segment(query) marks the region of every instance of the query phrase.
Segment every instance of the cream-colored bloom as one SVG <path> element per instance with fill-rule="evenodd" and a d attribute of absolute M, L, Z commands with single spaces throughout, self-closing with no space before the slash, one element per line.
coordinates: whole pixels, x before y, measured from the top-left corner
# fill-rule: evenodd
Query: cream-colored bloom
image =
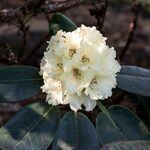
<path fill-rule="evenodd" d="M 64 104 L 69 104 L 71 109 L 75 111 L 75 112 L 83 107 L 80 107 L 84 104 L 86 111 L 90 111 L 94 109 L 96 105 L 96 100 L 100 99 L 102 100 L 107 98 L 112 95 L 112 88 L 115 88 L 116 84 L 116 74 L 121 68 L 119 64 L 115 59 L 116 55 L 114 48 L 109 48 L 106 44 L 106 38 L 94 27 L 87 27 L 83 25 L 76 30 L 72 32 L 68 32 L 58 31 L 56 35 L 52 37 L 48 44 L 49 44 L 40 65 L 40 73 L 43 77 L 44 81 L 44 85 L 41 87 L 43 92 L 47 93 L 47 99 L 48 103 L 53 105 Z"/>

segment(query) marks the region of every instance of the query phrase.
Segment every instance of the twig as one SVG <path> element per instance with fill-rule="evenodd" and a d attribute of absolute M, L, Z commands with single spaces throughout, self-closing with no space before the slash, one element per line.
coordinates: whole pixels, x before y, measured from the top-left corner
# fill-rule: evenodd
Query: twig
<path fill-rule="evenodd" d="M 94 2 L 95 8 L 93 9 L 88 10 L 90 11 L 91 16 L 95 16 L 95 17 L 97 21 L 97 28 L 98 30 L 102 30 L 102 29 L 104 22 L 107 10 L 108 4 L 108 0 L 105 0 L 105 2 L 102 2 L 99 8 Z M 101 2 L 100 0 L 99 3 Z"/>
<path fill-rule="evenodd" d="M 30 51 L 30 53 L 23 58 L 22 62 L 26 62 L 33 54 L 35 54 L 36 51 L 42 46 L 45 41 L 48 41 L 46 40 L 50 38 L 50 34 L 48 33 L 44 36 L 45 37 L 41 39 L 40 42 L 36 45 L 34 49 Z"/>
<path fill-rule="evenodd" d="M 38 48 L 42 48 L 41 47 L 45 41 L 46 41 L 50 38 L 50 34 L 48 32 L 44 37 L 44 39 L 43 37 L 35 47 L 34 49 L 30 51 L 30 53 L 26 55 L 23 59 L 23 62 L 26 62 L 30 57 L 31 59 L 32 55 L 34 55 L 34 53 L 38 50 L 40 49 Z M 45 15 L 48 22 L 49 24 L 50 22 L 50 18 L 48 14 L 44 12 L 43 12 Z"/>
<path fill-rule="evenodd" d="M 6 55 L 2 55 L 0 58 L 0 63 L 3 63 L 7 65 L 16 65 L 17 64 L 17 60 L 15 54 L 12 52 L 10 52 Z"/>
<path fill-rule="evenodd" d="M 4 23 L 11 22 L 11 21 L 21 17 L 23 17 L 30 14 L 35 12 L 35 10 L 41 6 L 46 1 L 44 0 L 29 0 L 29 1 L 20 7 L 12 9 L 4 9 L 0 11 L 0 22 Z"/>
<path fill-rule="evenodd" d="M 17 58 L 10 47 L 7 43 L 8 42 L 4 41 L 6 49 L 7 51 L 8 49 L 8 53 L 4 55 L 1 55 L 0 60 L 0 62 L 8 65 L 16 65 L 18 62 Z M 4 39 L 5 41 L 5 38 Z"/>
<path fill-rule="evenodd" d="M 22 35 L 22 47 L 18 55 L 19 58 L 22 59 L 22 55 L 23 56 L 27 46 L 27 37 L 29 29 L 29 26 L 26 26 L 26 25 L 21 18 L 18 20 L 19 25 L 19 29 Z"/>
<path fill-rule="evenodd" d="M 86 2 L 88 0 L 70 0 L 72 1 L 68 1 L 61 3 L 54 3 L 53 5 L 49 4 L 48 7 L 49 8 L 42 8 L 41 11 L 45 13 L 43 14 L 45 14 L 48 21 L 49 23 L 50 21 L 49 17 L 47 13 L 54 13 L 54 12 L 66 10 L 79 5 L 82 3 Z M 29 58 L 42 46 L 46 39 L 50 38 L 50 34 L 48 34 L 50 33 L 46 34 L 44 38 L 42 39 L 41 40 L 29 54 L 24 57 L 23 62 L 26 62 L 28 59 Z"/>
<path fill-rule="evenodd" d="M 101 21 L 100 28 L 99 26 L 100 30 L 101 30 L 103 26 L 106 14 L 108 6 L 108 0 L 106 0 L 105 4 L 104 11 Z"/>
<path fill-rule="evenodd" d="M 134 34 L 137 26 L 138 20 L 139 7 L 140 7 L 139 3 L 136 3 L 135 5 L 134 3 L 133 10 L 134 15 L 130 24 L 130 29 L 128 38 L 125 46 L 122 52 L 121 53 L 119 59 L 120 57 L 120 61 L 122 61 L 129 47 L 133 40 Z"/>
<path fill-rule="evenodd" d="M 11 22 L 13 20 L 17 20 L 15 19 L 21 18 L 33 13 L 37 13 L 42 11 L 43 13 L 43 11 L 47 13 L 54 13 L 60 11 L 66 10 L 84 3 L 88 1 L 86 0 L 71 0 L 59 3 L 49 4 L 51 3 L 45 4 L 47 6 L 40 7 L 44 4 L 45 0 L 30 0 L 28 3 L 23 5 L 23 6 L 13 9 L 5 9 L 0 11 L 0 22 L 4 23 Z"/>
<path fill-rule="evenodd" d="M 79 6 L 79 5 L 87 2 L 87 0 L 71 0 L 63 2 L 60 3 L 48 4 L 47 7 L 43 7 L 42 9 L 47 13 L 52 13 L 59 12 L 70 9 L 74 7 Z"/>

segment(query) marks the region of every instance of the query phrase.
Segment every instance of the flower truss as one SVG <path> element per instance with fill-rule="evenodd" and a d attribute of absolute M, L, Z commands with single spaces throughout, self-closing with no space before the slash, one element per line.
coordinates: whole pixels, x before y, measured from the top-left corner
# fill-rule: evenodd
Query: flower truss
<path fill-rule="evenodd" d="M 106 43 L 106 38 L 94 27 L 87 27 L 82 25 L 73 32 L 63 32 L 62 30 L 58 31 L 56 35 L 51 37 L 50 41 L 48 42 L 48 46 L 40 65 L 41 70 L 40 73 L 43 77 L 44 81 L 44 85 L 41 87 L 43 92 L 47 93 L 47 103 L 54 105 L 64 104 L 69 104 L 71 109 L 76 112 L 78 109 L 82 109 L 81 105 L 85 106 L 86 111 L 90 111 L 94 109 L 96 105 L 96 100 L 100 99 L 103 100 L 111 96 L 112 94 L 112 88 L 115 88 L 116 84 L 116 74 L 121 68 L 120 64 L 115 60 L 116 52 L 113 47 L 111 49 Z"/>

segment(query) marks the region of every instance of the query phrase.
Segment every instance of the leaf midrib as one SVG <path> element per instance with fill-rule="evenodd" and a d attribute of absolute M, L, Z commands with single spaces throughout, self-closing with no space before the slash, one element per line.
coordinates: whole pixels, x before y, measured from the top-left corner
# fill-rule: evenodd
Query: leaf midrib
<path fill-rule="evenodd" d="M 119 74 L 116 76 L 121 76 L 126 77 L 135 78 L 144 79 L 142 78 L 146 79 L 150 79 L 150 76 L 141 76 L 143 75 L 139 76 L 141 75 L 136 75 L 124 74 Z"/>
<path fill-rule="evenodd" d="M 55 108 L 53 107 L 51 107 L 51 108 L 47 110 L 47 111 L 37 122 L 27 133 L 23 136 L 22 137 L 15 145 L 14 148 L 18 147 L 16 146 L 19 145 L 22 141 L 24 144 L 23 140 L 26 136 L 30 136 L 29 135 L 34 128 L 39 125 L 39 124 L 46 115 L 53 109 Z"/>
<path fill-rule="evenodd" d="M 37 78 L 33 79 L 25 79 L 11 80 L 0 80 L 0 83 L 7 83 L 16 82 L 20 82 L 33 81 L 42 81 L 44 79 L 40 78 Z"/>

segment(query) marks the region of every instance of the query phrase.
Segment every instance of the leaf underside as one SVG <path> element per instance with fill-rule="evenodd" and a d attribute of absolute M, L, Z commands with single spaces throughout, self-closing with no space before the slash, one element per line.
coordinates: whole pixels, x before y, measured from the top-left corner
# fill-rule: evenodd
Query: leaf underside
<path fill-rule="evenodd" d="M 150 71 L 149 69 L 139 68 L 141 67 L 129 66 L 122 66 L 121 71 L 118 73 L 117 78 L 117 87 L 123 90 L 127 91 L 131 93 L 138 94 L 136 95 L 150 96 Z"/>

